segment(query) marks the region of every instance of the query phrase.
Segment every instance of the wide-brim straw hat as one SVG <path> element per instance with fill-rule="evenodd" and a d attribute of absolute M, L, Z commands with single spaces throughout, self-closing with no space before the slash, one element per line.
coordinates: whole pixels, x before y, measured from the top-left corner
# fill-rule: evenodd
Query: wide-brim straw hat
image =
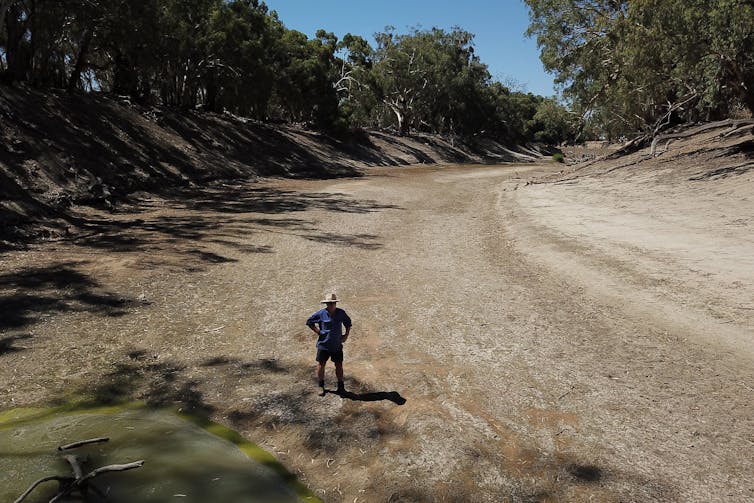
<path fill-rule="evenodd" d="M 331 293 L 326 295 L 324 300 L 321 301 L 321 303 L 336 303 L 338 302 L 337 297 L 335 293 Z"/>

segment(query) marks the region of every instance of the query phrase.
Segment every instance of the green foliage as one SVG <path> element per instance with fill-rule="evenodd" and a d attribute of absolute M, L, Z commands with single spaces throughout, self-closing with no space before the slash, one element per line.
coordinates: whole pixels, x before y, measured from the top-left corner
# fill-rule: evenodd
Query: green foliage
<path fill-rule="evenodd" d="M 469 138 L 485 135 L 516 142 L 537 141 L 559 143 L 572 137 L 565 109 L 554 101 L 529 94 L 513 92 L 491 79 L 487 68 L 474 53 L 473 35 L 458 28 L 448 31 L 435 28 L 423 31 L 415 30 L 407 34 L 398 34 L 390 27 L 384 32 L 376 34 L 377 47 L 373 50 L 364 39 L 350 35 L 345 36 L 340 47 L 346 51 L 342 107 L 353 124 L 363 127 L 391 128 L 404 135 L 413 129 Z M 547 105 L 537 117 L 542 102 Z"/>
<path fill-rule="evenodd" d="M 673 122 L 717 119 L 728 115 L 743 105 L 754 113 L 754 8 L 751 1 L 744 0 L 525 0 L 531 10 L 530 35 L 535 35 L 541 50 L 541 58 L 546 68 L 556 73 L 556 80 L 563 88 L 565 96 L 582 118 L 582 125 L 599 131 L 607 137 L 614 137 L 644 129 L 651 132 Z"/>
<path fill-rule="evenodd" d="M 483 90 L 488 86 L 490 77 L 486 68 L 473 53 L 473 35 L 457 28 L 449 32 L 435 28 L 428 31 L 415 31 L 406 35 L 397 35 L 390 31 L 376 34 L 377 47 L 373 64 L 373 90 L 383 109 L 394 117 L 396 127 L 401 134 L 413 129 L 426 130 L 452 134 L 464 134 L 476 132 L 475 126 L 485 107 Z"/>
<path fill-rule="evenodd" d="M 564 163 L 565 162 L 565 158 L 563 154 L 561 153 L 555 153 L 554 155 L 553 153 L 552 159 L 556 162 L 560 163 Z"/>
<path fill-rule="evenodd" d="M 538 104 L 534 115 L 527 125 L 527 129 L 535 141 L 548 144 L 558 144 L 564 142 L 573 141 L 575 138 L 573 124 L 572 125 L 573 117 L 566 110 L 553 99 L 543 99 Z"/>
<path fill-rule="evenodd" d="M 265 115 L 267 105 L 273 90 L 274 78 L 271 59 L 267 51 L 273 39 L 273 27 L 268 19 L 266 7 L 262 4 L 250 4 L 246 1 L 234 0 L 215 6 L 211 11 L 206 38 L 201 41 L 206 56 L 200 73 L 204 84 L 205 96 L 204 101 L 208 109 L 215 111 L 228 110 L 238 114 L 262 119 Z"/>
<path fill-rule="evenodd" d="M 338 99 L 333 83 L 336 66 L 335 53 L 338 41 L 334 35 L 320 30 L 315 39 L 310 40 L 302 33 L 285 29 L 280 25 L 280 37 L 277 41 L 277 56 L 274 66 L 276 75 L 274 104 L 279 114 L 297 122 L 306 122 L 325 129 L 335 126 L 338 116 Z"/>
<path fill-rule="evenodd" d="M 491 80 L 487 67 L 474 52 L 474 35 L 460 28 L 420 30 L 399 34 L 391 27 L 376 35 L 374 48 L 364 38 L 348 34 L 340 40 L 333 34 L 320 30 L 313 39 L 288 27 L 260 0 L 0 0 L 0 74 L 5 82 L 26 82 L 37 87 L 66 88 L 70 91 L 106 92 L 144 102 L 174 107 L 232 113 L 261 120 L 281 120 L 304 124 L 333 133 L 369 128 L 390 128 L 402 134 L 422 131 L 470 139 L 483 135 L 513 142 L 559 143 L 572 137 L 570 116 L 555 100 L 513 91 Z"/>

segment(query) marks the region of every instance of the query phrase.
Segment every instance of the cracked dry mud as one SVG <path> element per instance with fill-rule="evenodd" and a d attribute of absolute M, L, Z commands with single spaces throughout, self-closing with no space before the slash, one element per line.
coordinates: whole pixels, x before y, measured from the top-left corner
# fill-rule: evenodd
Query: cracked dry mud
<path fill-rule="evenodd" d="M 702 193 L 691 183 L 672 184 L 648 178 L 584 177 L 570 182 L 524 186 L 526 179 L 559 169 L 551 165 L 371 168 L 363 178 L 322 181 L 272 180 L 254 184 L 216 187 L 170 200 L 147 199 L 113 216 L 88 213 L 89 228 L 73 240 L 46 243 L 1 255 L 0 297 L 4 314 L 0 339 L 0 408 L 56 403 L 84 395 L 102 402 L 130 399 L 204 412 L 272 452 L 326 502 L 411 501 L 486 502 L 515 501 L 754 501 L 754 338 L 754 242 L 751 193 L 740 194 L 741 178 L 709 181 Z M 324 293 L 335 290 L 355 324 L 345 350 L 348 397 L 318 396 L 313 374 L 314 341 L 304 322 Z M 328 388 L 335 388 L 332 367 L 328 367 Z"/>

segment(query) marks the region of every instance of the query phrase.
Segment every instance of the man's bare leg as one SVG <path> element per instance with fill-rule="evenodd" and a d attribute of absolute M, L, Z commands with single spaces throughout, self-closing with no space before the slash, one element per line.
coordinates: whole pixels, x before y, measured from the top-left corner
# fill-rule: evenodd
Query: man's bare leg
<path fill-rule="evenodd" d="M 334 362 L 336 374 L 338 385 L 337 392 L 345 392 L 344 385 L 344 377 L 343 366 L 342 362 Z"/>
<path fill-rule="evenodd" d="M 319 362 L 316 370 L 318 382 L 320 390 L 320 396 L 325 396 L 324 379 L 326 362 Z"/>

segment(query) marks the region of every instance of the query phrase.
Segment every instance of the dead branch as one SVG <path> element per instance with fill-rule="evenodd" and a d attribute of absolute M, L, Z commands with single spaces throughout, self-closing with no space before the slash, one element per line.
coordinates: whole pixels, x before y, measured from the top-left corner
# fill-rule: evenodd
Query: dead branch
<path fill-rule="evenodd" d="M 750 119 L 727 119 L 701 125 L 681 132 L 664 134 L 657 136 L 653 139 L 650 155 L 654 157 L 657 143 L 661 141 L 689 137 L 693 136 L 705 131 L 722 128 L 728 126 L 730 128 L 721 134 L 723 138 L 745 129 L 754 127 L 754 120 Z"/>
<path fill-rule="evenodd" d="M 646 142 L 649 138 L 649 135 L 645 134 L 631 140 L 624 145 L 620 148 L 605 157 L 606 160 L 615 159 L 627 154 L 633 153 L 634 152 L 645 146 Z"/>
<path fill-rule="evenodd" d="M 88 444 L 105 442 L 109 441 L 109 437 L 102 437 L 98 438 L 95 438 L 76 442 L 62 446 L 58 446 L 58 451 L 63 451 L 77 448 Z"/>
<path fill-rule="evenodd" d="M 125 471 L 134 469 L 143 466 L 144 460 L 137 461 L 125 464 L 117 464 L 109 465 L 95 469 L 86 475 L 82 478 L 82 482 L 93 478 L 104 473 Z"/>
<path fill-rule="evenodd" d="M 720 135 L 721 137 L 726 138 L 734 134 L 747 130 L 751 130 L 752 134 L 754 134 L 754 119 L 743 119 L 741 120 L 737 120 L 732 122 L 731 128 Z"/>
<path fill-rule="evenodd" d="M 90 480 L 104 473 L 124 471 L 134 469 L 143 466 L 145 460 L 140 460 L 135 462 L 124 464 L 118 464 L 110 465 L 98 468 L 83 476 L 74 480 L 64 488 L 60 490 L 58 494 L 54 498 L 50 500 L 50 503 L 54 503 L 69 495 L 73 492 L 78 490 L 82 490 L 86 491 Z"/>
<path fill-rule="evenodd" d="M 45 482 L 54 480 L 60 482 L 64 482 L 73 480 L 69 477 L 53 476 L 47 476 L 40 479 L 36 481 L 20 496 L 13 503 L 19 503 L 23 501 L 36 487 Z"/>
<path fill-rule="evenodd" d="M 656 145 L 659 138 L 659 132 L 670 124 L 673 113 L 677 110 L 682 108 L 688 103 L 698 98 L 698 94 L 695 90 L 691 89 L 690 92 L 679 101 L 675 103 L 668 103 L 668 107 L 667 112 L 656 121 L 651 133 L 652 142 L 650 155 L 654 157 L 656 149 Z"/>
<path fill-rule="evenodd" d="M 662 141 L 690 137 L 705 131 L 729 126 L 733 129 L 726 131 L 723 135 L 733 134 L 735 132 L 750 127 L 754 127 L 754 120 L 750 119 L 741 119 L 739 120 L 728 119 L 700 125 L 680 132 L 663 134 L 662 135 L 644 134 L 632 139 L 620 148 L 604 158 L 607 159 L 615 159 L 634 152 L 646 146 L 648 140 L 652 138 L 650 153 L 648 157 L 655 157 L 657 144 Z M 656 133 L 662 124 L 658 123 L 655 127 Z M 666 151 L 670 141 L 666 145 Z M 685 100 L 682 104 L 689 100 Z"/>
<path fill-rule="evenodd" d="M 74 455 L 65 455 L 64 458 L 69 464 L 73 472 L 74 476 L 77 481 L 83 479 L 83 469 L 80 462 L 78 457 Z"/>
<path fill-rule="evenodd" d="M 36 487 L 45 482 L 55 480 L 59 482 L 58 492 L 49 502 L 55 503 L 77 491 L 86 499 L 87 493 L 90 489 L 97 491 L 96 487 L 88 485 L 90 481 L 100 475 L 105 473 L 125 471 L 141 467 L 145 461 L 141 460 L 124 464 L 113 464 L 97 468 L 84 475 L 83 462 L 77 455 L 65 454 L 61 457 L 70 465 L 73 476 L 49 476 L 41 478 L 33 483 L 23 494 L 16 499 L 13 503 L 21 503 Z M 95 443 L 107 442 L 110 438 L 100 437 L 76 442 L 58 447 L 58 451 L 64 451 Z"/>

